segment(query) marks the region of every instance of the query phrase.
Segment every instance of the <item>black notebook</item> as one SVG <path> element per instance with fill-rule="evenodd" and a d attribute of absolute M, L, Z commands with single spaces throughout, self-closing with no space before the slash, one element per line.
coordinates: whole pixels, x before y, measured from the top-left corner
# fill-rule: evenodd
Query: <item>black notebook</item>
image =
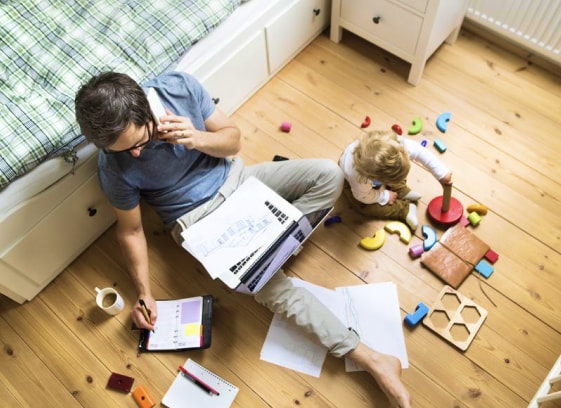
<path fill-rule="evenodd" d="M 158 316 L 155 326 L 154 331 L 146 330 L 141 331 L 139 342 L 139 349 L 144 352 L 195 349 L 204 349 L 210 347 L 211 343 L 212 313 L 213 296 L 209 295 L 173 300 L 157 300 Z"/>

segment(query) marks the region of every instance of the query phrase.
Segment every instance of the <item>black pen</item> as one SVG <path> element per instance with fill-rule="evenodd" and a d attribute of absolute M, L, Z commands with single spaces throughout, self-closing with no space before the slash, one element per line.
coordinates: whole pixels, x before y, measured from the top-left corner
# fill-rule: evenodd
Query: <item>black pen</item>
<path fill-rule="evenodd" d="M 139 299 L 139 303 L 141 307 L 141 310 L 143 314 L 146 321 L 150 324 L 152 324 L 151 317 L 151 313 L 149 309 L 147 307 L 143 299 Z M 154 332 L 154 330 L 151 331 Z"/>
<path fill-rule="evenodd" d="M 220 395 L 218 391 L 198 378 L 198 377 L 186 370 L 183 366 L 179 366 L 180 371 L 190 380 L 197 385 L 197 386 L 210 394 Z"/>

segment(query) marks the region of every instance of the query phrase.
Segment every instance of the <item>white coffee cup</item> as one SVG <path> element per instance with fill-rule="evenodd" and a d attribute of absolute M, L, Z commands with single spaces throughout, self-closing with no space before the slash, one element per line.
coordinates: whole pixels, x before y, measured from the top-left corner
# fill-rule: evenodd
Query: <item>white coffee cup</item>
<path fill-rule="evenodd" d="M 125 304 L 123 299 L 120 295 L 114 288 L 110 287 L 100 289 L 96 287 L 95 290 L 97 293 L 96 298 L 96 302 L 99 308 L 100 308 L 110 315 L 116 315 L 124 309 Z"/>

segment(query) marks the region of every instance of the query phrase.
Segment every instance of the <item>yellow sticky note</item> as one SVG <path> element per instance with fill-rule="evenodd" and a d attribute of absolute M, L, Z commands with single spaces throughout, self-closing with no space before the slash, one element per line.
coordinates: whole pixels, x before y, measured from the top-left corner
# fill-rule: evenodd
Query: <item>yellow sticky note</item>
<path fill-rule="evenodd" d="M 201 334 L 202 325 L 201 325 L 197 323 L 193 323 L 189 324 L 185 324 L 184 332 L 185 336 L 200 336 Z"/>

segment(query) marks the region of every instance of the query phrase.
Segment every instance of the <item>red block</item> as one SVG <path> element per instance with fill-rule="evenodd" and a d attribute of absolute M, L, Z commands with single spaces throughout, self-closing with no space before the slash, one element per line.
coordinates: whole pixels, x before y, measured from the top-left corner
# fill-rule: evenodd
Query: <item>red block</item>
<path fill-rule="evenodd" d="M 498 260 L 499 256 L 496 252 L 491 249 L 489 249 L 485 256 L 484 256 L 486 260 L 493 264 Z"/>

